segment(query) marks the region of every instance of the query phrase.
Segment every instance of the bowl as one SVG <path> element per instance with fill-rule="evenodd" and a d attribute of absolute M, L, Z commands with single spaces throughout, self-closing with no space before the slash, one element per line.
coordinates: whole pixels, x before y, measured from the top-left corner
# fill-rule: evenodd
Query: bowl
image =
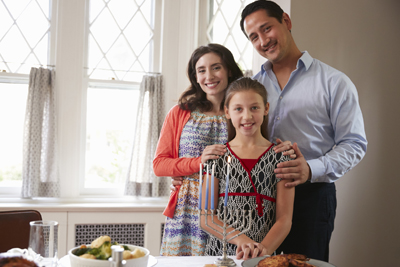
<path fill-rule="evenodd" d="M 110 261 L 106 260 L 88 259 L 82 258 L 77 256 L 72 253 L 80 247 L 76 247 L 72 249 L 68 251 L 68 253 L 70 260 L 71 267 L 110 267 Z M 147 249 L 143 247 L 133 245 L 125 244 L 119 244 L 127 246 L 132 252 L 136 248 L 140 249 L 145 252 L 145 256 L 138 258 L 126 260 L 126 267 L 147 267 L 150 251 Z M 88 248 L 91 245 L 87 245 Z"/>

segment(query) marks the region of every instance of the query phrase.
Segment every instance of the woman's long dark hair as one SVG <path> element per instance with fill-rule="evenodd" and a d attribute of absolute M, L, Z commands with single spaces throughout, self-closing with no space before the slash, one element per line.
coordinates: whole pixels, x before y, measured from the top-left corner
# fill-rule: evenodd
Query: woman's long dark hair
<path fill-rule="evenodd" d="M 228 85 L 233 81 L 241 77 L 243 77 L 243 73 L 240 69 L 236 63 L 232 54 L 227 48 L 221 45 L 217 44 L 210 43 L 210 44 L 203 46 L 198 47 L 192 54 L 188 64 L 187 71 L 187 75 L 189 79 L 191 84 L 187 90 L 183 92 L 179 99 L 179 105 L 181 109 L 193 111 L 198 108 L 202 112 L 210 111 L 213 107 L 211 102 L 207 100 L 206 93 L 202 90 L 200 86 L 197 82 L 196 75 L 196 64 L 201 57 L 206 54 L 210 53 L 214 53 L 218 55 L 221 59 L 224 66 L 227 70 L 229 76 L 228 79 Z M 220 109 L 223 110 L 224 104 L 222 100 Z"/>
<path fill-rule="evenodd" d="M 264 86 L 256 80 L 254 80 L 248 77 L 243 77 L 231 83 L 226 91 L 225 96 L 225 106 L 228 110 L 230 101 L 235 94 L 239 92 L 245 92 L 252 91 L 258 94 L 262 97 L 265 106 L 268 103 L 267 92 Z M 236 135 L 236 130 L 233 125 L 231 119 L 227 119 L 228 137 L 228 142 L 232 141 Z M 261 133 L 264 138 L 268 139 L 268 116 L 264 116 L 263 122 L 261 126 Z"/>

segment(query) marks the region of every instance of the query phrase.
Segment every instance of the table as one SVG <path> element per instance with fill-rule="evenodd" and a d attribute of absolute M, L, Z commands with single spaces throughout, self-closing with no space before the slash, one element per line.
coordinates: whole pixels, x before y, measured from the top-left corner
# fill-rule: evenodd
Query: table
<path fill-rule="evenodd" d="M 149 260 L 149 264 L 148 267 L 153 267 L 151 266 L 160 267 L 202 267 L 206 264 L 212 264 L 219 256 L 202 256 L 170 257 L 160 256 L 154 257 L 152 256 L 153 259 Z M 70 267 L 69 257 L 66 255 L 60 259 L 60 267 Z M 241 266 L 242 260 L 237 260 L 233 257 L 229 257 L 234 260 L 237 266 Z M 157 260 L 157 262 L 154 266 L 154 260 Z"/>
<path fill-rule="evenodd" d="M 175 267 L 179 266 L 190 267 L 202 267 L 206 264 L 213 264 L 215 260 L 222 256 L 205 256 L 175 257 L 171 257 L 160 256 L 156 257 L 156 258 L 158 262 L 155 266 L 156 267 Z M 241 266 L 242 260 L 236 260 L 235 257 L 228 257 L 233 259 L 237 265 L 237 266 Z"/>

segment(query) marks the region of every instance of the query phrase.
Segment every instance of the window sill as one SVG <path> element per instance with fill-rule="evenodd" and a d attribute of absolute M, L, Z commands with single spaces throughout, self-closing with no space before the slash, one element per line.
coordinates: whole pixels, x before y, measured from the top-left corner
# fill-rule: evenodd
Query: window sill
<path fill-rule="evenodd" d="M 129 212 L 139 211 L 144 212 L 161 212 L 164 210 L 168 200 L 167 198 L 144 198 L 128 197 L 126 198 L 79 198 L 71 199 L 49 198 L 22 199 L 20 198 L 0 198 L 0 210 L 11 210 L 34 209 L 40 210 L 42 212 L 78 212 L 82 211 L 89 212 L 122 212 L 120 211 Z"/>

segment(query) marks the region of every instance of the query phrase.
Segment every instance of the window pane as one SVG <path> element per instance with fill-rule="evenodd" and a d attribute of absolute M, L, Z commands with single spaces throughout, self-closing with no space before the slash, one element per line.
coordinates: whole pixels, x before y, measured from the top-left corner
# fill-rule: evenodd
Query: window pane
<path fill-rule="evenodd" d="M 111 188 L 121 187 L 125 182 L 129 162 L 132 151 L 137 108 L 139 95 L 139 90 L 129 90 L 109 89 L 89 88 L 87 99 L 87 126 L 86 153 L 85 188 Z"/>
<path fill-rule="evenodd" d="M 4 62 L 3 69 L 10 73 L 19 73 L 28 74 L 32 65 L 48 65 L 48 55 L 47 55 L 50 32 L 50 0 L 33 1 L 21 0 L 19 1 L 11 0 L 0 1 L 0 60 Z"/>
<path fill-rule="evenodd" d="M 20 84 L 0 83 L 0 125 L 2 125 L 3 129 L 0 133 L 0 187 L 7 187 L 22 186 L 22 162 L 23 140 L 23 130 L 28 90 L 28 85 L 24 84 Z"/>
<path fill-rule="evenodd" d="M 101 1 L 90 1 L 88 48 L 89 53 L 88 58 L 88 75 L 90 79 L 99 79 L 140 82 L 142 77 L 145 72 L 151 72 L 152 51 L 148 53 L 153 47 L 153 37 L 154 33 L 153 18 L 154 10 L 153 6 L 154 0 L 135 1 L 129 0 L 111 0 L 107 2 Z M 137 73 L 141 75 L 132 75 L 132 73 Z"/>
<path fill-rule="evenodd" d="M 211 17 L 207 32 L 208 40 L 210 42 L 222 44 L 228 48 L 232 53 L 237 63 L 238 63 L 242 70 L 252 70 L 252 59 L 253 49 L 251 44 L 247 39 L 241 30 L 240 27 L 241 12 L 246 5 L 254 0 L 236 0 L 222 1 L 210 0 L 210 11 Z"/>

